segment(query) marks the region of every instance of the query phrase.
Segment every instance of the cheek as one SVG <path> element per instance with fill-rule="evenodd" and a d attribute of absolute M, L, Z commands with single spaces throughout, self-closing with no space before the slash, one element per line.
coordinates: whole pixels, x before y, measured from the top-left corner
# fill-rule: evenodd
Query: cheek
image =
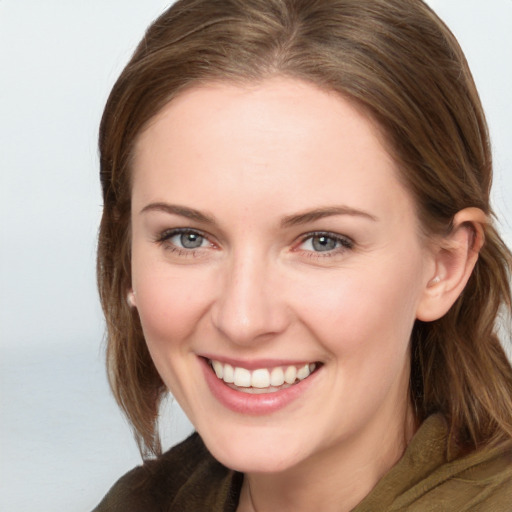
<path fill-rule="evenodd" d="M 191 398 L 199 395 L 193 391 L 198 379 L 190 381 L 190 364 L 195 364 L 196 357 L 191 352 L 192 347 L 188 341 L 194 338 L 194 333 L 200 323 L 200 319 L 208 308 L 209 287 L 206 280 L 191 280 L 183 269 L 169 273 L 169 267 L 165 265 L 161 272 L 140 272 L 137 276 L 137 308 L 147 346 L 157 370 L 173 396 L 181 405 L 189 418 L 193 419 L 192 410 L 189 405 Z"/>
<path fill-rule="evenodd" d="M 177 344 L 191 335 L 198 324 L 199 320 L 207 309 L 210 301 L 211 289 L 210 281 L 205 278 L 190 279 L 186 270 L 171 272 L 166 267 L 160 271 L 138 273 L 137 286 L 137 308 L 148 346 L 152 348 L 163 344 L 166 348 L 171 344 Z"/>
<path fill-rule="evenodd" d="M 364 269 L 355 269 L 316 277 L 314 287 L 310 287 L 306 299 L 300 299 L 296 306 L 308 327 L 327 347 L 330 351 L 363 358 L 377 347 L 382 357 L 386 357 L 385 347 L 389 346 L 391 352 L 399 346 L 403 349 L 407 348 L 415 316 L 416 307 L 418 300 L 420 274 L 416 265 L 387 265 L 381 261 L 381 265 L 365 265 Z M 299 294 L 297 289 L 294 296 L 305 297 L 305 293 Z"/>

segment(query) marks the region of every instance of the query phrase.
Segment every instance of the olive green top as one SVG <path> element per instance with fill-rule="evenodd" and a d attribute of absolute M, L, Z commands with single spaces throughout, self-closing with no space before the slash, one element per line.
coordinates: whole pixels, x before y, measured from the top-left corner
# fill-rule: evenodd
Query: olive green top
<path fill-rule="evenodd" d="M 424 422 L 410 443 L 403 457 L 378 483 L 370 494 L 351 512 L 512 512 L 512 442 L 505 447 L 484 449 L 453 460 L 448 459 L 447 426 L 442 416 L 434 414 Z M 115 484 L 94 512 L 236 512 L 243 476 L 224 467 L 211 456 L 196 433 L 155 460 L 149 461 L 128 473 Z"/>

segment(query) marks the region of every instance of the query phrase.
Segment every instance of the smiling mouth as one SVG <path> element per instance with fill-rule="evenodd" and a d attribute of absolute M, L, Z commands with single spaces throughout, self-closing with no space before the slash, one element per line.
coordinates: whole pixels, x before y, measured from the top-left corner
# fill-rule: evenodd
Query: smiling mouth
<path fill-rule="evenodd" d="M 253 394 L 271 393 L 279 391 L 295 385 L 309 377 L 319 366 L 317 363 L 308 363 L 298 366 L 291 365 L 268 368 L 262 368 L 251 370 L 241 367 L 235 367 L 229 364 L 214 360 L 209 359 L 208 363 L 215 373 L 217 377 L 230 387 L 244 393 Z"/>

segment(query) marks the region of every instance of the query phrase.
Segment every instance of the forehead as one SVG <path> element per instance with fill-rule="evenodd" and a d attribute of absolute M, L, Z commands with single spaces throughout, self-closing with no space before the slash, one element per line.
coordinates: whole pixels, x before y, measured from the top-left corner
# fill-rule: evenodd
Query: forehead
<path fill-rule="evenodd" d="M 388 151 L 376 123 L 355 104 L 335 93 L 322 90 L 313 85 L 293 79 L 277 78 L 250 85 L 215 83 L 190 89 L 175 98 L 159 112 L 140 135 L 135 146 L 133 165 L 134 201 L 165 199 L 165 194 L 175 201 L 202 199 L 201 204 L 209 204 L 216 198 L 247 196 L 247 205 L 257 197 L 260 204 L 277 198 L 283 206 L 296 210 L 305 199 L 312 208 L 331 203 L 373 199 L 377 208 L 387 207 L 381 199 L 385 190 L 388 195 L 394 190 L 409 196 L 397 180 L 397 166 Z"/>
<path fill-rule="evenodd" d="M 370 135 L 360 138 L 363 143 L 372 137 L 379 144 L 386 158 L 390 156 L 386 138 L 377 122 L 372 118 L 363 105 L 332 90 L 322 89 L 312 83 L 292 78 L 280 76 L 256 82 L 242 82 L 214 81 L 189 87 L 180 93 L 162 108 L 147 124 L 136 139 L 135 152 L 150 139 L 155 140 L 156 133 L 165 130 L 167 136 L 191 135 L 186 129 L 191 128 L 197 138 L 201 136 L 200 129 L 215 131 L 223 135 L 243 136 L 239 129 L 241 123 L 251 130 L 251 137 L 255 139 L 264 132 L 271 135 L 279 142 L 280 137 L 291 136 L 322 137 L 324 130 L 331 130 L 343 136 L 342 130 L 353 132 L 356 128 L 360 134 Z"/>

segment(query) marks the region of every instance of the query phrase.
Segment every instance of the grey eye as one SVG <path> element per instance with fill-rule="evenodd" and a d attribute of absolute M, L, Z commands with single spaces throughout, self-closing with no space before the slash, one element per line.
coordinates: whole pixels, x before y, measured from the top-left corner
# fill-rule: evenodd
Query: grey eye
<path fill-rule="evenodd" d="M 336 249 L 338 245 L 339 241 L 335 238 L 324 235 L 318 235 L 311 238 L 312 249 L 318 252 L 326 251 L 330 251 Z"/>
<path fill-rule="evenodd" d="M 180 234 L 180 243 L 184 248 L 191 249 L 199 248 L 203 244 L 204 238 L 200 235 L 196 233 L 192 232 L 189 232 Z"/>

